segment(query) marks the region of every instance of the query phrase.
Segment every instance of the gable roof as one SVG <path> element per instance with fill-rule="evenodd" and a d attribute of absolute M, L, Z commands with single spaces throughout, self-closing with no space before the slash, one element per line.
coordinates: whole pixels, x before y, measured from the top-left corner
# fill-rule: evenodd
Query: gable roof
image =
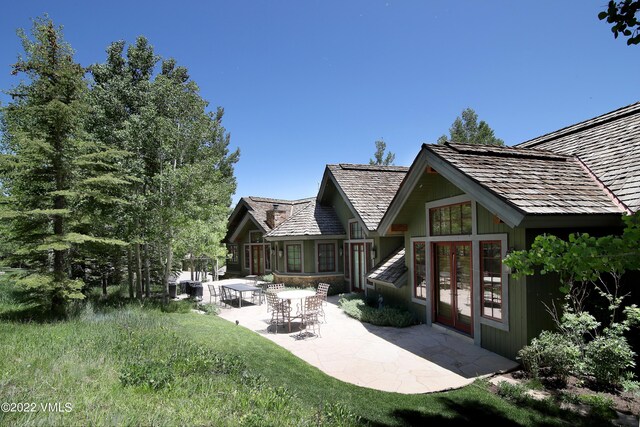
<path fill-rule="evenodd" d="M 550 150 L 554 152 L 578 157 L 607 189 L 613 193 L 629 210 L 635 212 L 640 209 L 640 101 L 633 104 L 585 121 L 578 123 L 519 144 L 518 148 Z"/>
<path fill-rule="evenodd" d="M 359 219 L 369 231 L 377 230 L 379 223 L 396 193 L 409 168 L 397 166 L 365 165 L 355 164 L 331 164 L 326 166 L 325 172 L 317 200 L 321 203 L 328 180 L 332 181 L 351 210 L 355 217 Z"/>
<path fill-rule="evenodd" d="M 447 143 L 443 145 L 425 145 L 424 148 L 453 166 L 462 173 L 520 211 L 525 214 L 612 214 L 624 212 L 613 201 L 583 165 L 575 158 L 543 150 Z"/>
<path fill-rule="evenodd" d="M 247 197 L 242 197 L 231 214 L 228 221 L 228 230 L 225 239 L 228 242 L 234 239 L 234 235 L 243 224 L 250 220 L 264 233 L 271 231 L 271 227 L 267 224 L 267 211 L 272 210 L 274 204 L 279 204 L 281 209 L 287 209 L 289 217 L 305 207 L 315 199 L 310 198 L 295 200 L 290 200 L 267 198 L 252 196 Z"/>
<path fill-rule="evenodd" d="M 266 234 L 266 238 L 281 237 L 324 236 L 329 236 L 338 238 L 345 236 L 345 231 L 333 208 L 328 206 L 323 206 L 312 200 L 282 223 L 278 226 Z"/>
<path fill-rule="evenodd" d="M 403 245 L 395 251 L 389 256 L 378 264 L 367 276 L 369 280 L 375 283 L 390 285 L 396 287 L 400 287 L 407 281 L 407 268 L 405 264 L 405 249 Z"/>

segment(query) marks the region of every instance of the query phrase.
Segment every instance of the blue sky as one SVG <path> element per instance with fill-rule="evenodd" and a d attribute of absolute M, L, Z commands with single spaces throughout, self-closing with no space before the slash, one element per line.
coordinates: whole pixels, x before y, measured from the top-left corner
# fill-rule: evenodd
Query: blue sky
<path fill-rule="evenodd" d="M 608 26 L 596 18 L 607 1 L 462 1 L 286 0 L 260 1 L 234 0 L 218 1 L 111 1 L 106 2 L 24 0 L 4 3 L 0 17 L 0 88 L 6 90 L 18 82 L 9 71 L 21 48 L 14 30 L 31 26 L 30 19 L 47 12 L 56 23 L 64 26 L 65 36 L 77 52 L 76 60 L 84 65 L 104 61 L 106 45 L 115 40 L 134 41 L 138 35 L 145 35 L 162 57 L 173 57 L 188 69 L 212 107 L 225 107 L 224 125 L 231 134 L 232 147 L 241 147 L 241 158 L 236 170 L 238 189 L 234 202 L 241 196 L 252 195 L 283 198 L 314 197 L 326 163 L 367 163 L 374 150 L 374 141 L 383 137 L 399 165 L 410 165 L 423 142 L 434 143 L 466 106 L 474 109 L 508 145 L 514 144 L 640 100 L 636 78 L 640 63 L 640 47 L 628 47 L 623 40 L 614 40 Z"/>

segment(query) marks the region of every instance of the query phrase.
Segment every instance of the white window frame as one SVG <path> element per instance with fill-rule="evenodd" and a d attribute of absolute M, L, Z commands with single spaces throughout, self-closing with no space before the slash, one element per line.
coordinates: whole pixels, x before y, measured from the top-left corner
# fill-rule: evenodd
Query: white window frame
<path fill-rule="evenodd" d="M 426 221 L 426 247 L 427 297 L 426 306 L 427 324 L 432 324 L 432 305 L 433 279 L 431 242 L 445 242 L 468 241 L 472 244 L 473 296 L 473 320 L 474 340 L 477 344 L 481 344 L 481 325 L 486 325 L 506 332 L 510 331 L 509 318 L 509 279 L 506 265 L 502 264 L 502 283 L 503 319 L 499 321 L 483 317 L 481 309 L 480 254 L 479 241 L 500 241 L 503 259 L 505 257 L 508 245 L 508 233 L 478 234 L 477 227 L 477 202 L 468 195 L 464 194 L 457 196 L 433 201 L 425 203 Z M 472 233 L 464 235 L 431 236 L 430 219 L 429 209 L 462 203 L 471 202 L 472 216 Z M 410 263 L 413 264 L 413 257 Z"/>
<path fill-rule="evenodd" d="M 284 261 L 283 259 L 285 271 L 288 273 L 296 274 L 300 274 L 304 273 L 304 243 L 301 241 L 287 241 L 284 245 Z M 301 271 L 290 272 L 288 268 L 288 246 L 293 246 L 299 244 L 301 253 Z"/>
<path fill-rule="evenodd" d="M 235 247 L 235 254 L 236 256 L 234 261 L 233 257 L 233 255 L 229 261 L 229 265 L 230 264 L 236 265 L 239 264 L 239 251 L 238 244 L 232 243 L 233 244 L 228 244 L 228 254 L 233 254 L 233 252 L 230 248 Z"/>
<path fill-rule="evenodd" d="M 250 270 L 251 266 L 251 249 L 250 244 L 244 244 L 243 247 L 243 270 Z"/>
<path fill-rule="evenodd" d="M 415 296 L 415 282 L 414 259 L 414 242 L 421 242 L 425 244 L 425 262 L 427 265 L 425 265 L 425 271 L 427 275 L 429 272 L 428 264 L 430 264 L 430 261 L 428 257 L 429 252 L 427 249 L 429 244 L 427 241 L 426 237 L 422 236 L 423 237 L 414 237 L 410 238 L 409 263 L 409 272 L 411 279 L 411 301 L 414 303 L 427 306 L 427 301 L 431 300 L 429 297 L 430 292 L 429 283 L 429 279 L 430 278 L 426 277 L 427 287 L 427 292 L 426 299 L 420 299 Z"/>
<path fill-rule="evenodd" d="M 316 240 L 315 245 L 316 270 L 316 273 L 320 274 L 325 273 L 329 274 L 332 273 L 336 273 L 338 270 L 338 246 L 336 240 Z M 319 269 L 320 267 L 319 250 L 319 246 L 322 244 L 333 244 L 334 248 L 334 269 L 331 271 L 325 271 L 321 272 Z"/>

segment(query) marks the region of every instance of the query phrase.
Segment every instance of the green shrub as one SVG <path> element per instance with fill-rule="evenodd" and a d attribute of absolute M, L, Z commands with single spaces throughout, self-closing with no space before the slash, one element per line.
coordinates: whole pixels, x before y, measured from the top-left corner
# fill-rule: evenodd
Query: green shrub
<path fill-rule="evenodd" d="M 585 359 L 586 373 L 592 376 L 597 386 L 607 388 L 620 386 L 625 378 L 626 370 L 635 366 L 634 358 L 635 354 L 632 350 L 624 336 L 612 334 L 606 334 L 597 337 L 586 345 L 585 352 Z"/>
<path fill-rule="evenodd" d="M 217 305 L 213 304 L 200 303 L 198 304 L 197 305 L 197 309 L 204 312 L 205 314 L 210 315 L 215 315 L 219 314 L 219 308 Z"/>
<path fill-rule="evenodd" d="M 391 326 L 401 328 L 411 326 L 416 322 L 413 314 L 404 308 L 392 307 L 384 307 L 380 309 L 372 307 L 366 304 L 362 296 L 347 295 L 340 298 L 339 303 L 340 306 L 346 314 L 354 318 L 363 322 L 379 326 Z"/>
<path fill-rule="evenodd" d="M 518 357 L 522 362 L 524 370 L 531 376 L 535 378 L 543 378 L 560 382 L 560 385 L 565 385 L 568 377 L 575 369 L 577 363 L 581 355 L 579 347 L 566 339 L 564 335 L 555 332 L 543 331 L 538 337 L 532 340 L 530 345 L 526 346 L 518 352 Z"/>
<path fill-rule="evenodd" d="M 513 402 L 521 402 L 526 401 L 529 397 L 527 394 L 527 388 L 520 384 L 513 384 L 506 381 L 502 381 L 497 384 L 497 394 L 502 397 Z"/>
<path fill-rule="evenodd" d="M 168 303 L 160 305 L 160 311 L 167 313 L 189 313 L 194 307 L 193 302 L 188 300 L 179 300 L 175 301 L 169 301 Z"/>

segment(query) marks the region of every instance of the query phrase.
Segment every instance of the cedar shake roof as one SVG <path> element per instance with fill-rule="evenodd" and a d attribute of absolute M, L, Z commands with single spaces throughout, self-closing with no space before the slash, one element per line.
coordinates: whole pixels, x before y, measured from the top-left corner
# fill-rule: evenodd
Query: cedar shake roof
<path fill-rule="evenodd" d="M 408 167 L 391 166 L 346 164 L 326 165 L 336 183 L 347 198 L 346 202 L 352 206 L 369 231 L 375 231 L 396 193 L 408 170 Z"/>
<path fill-rule="evenodd" d="M 272 210 L 274 204 L 280 205 L 280 209 L 286 209 L 289 217 L 305 207 L 315 199 L 311 198 L 296 200 L 289 200 L 266 198 L 251 196 L 246 197 L 242 197 L 231 214 L 228 221 L 227 228 L 227 234 L 224 241 L 230 242 L 235 232 L 247 215 L 266 233 L 272 230 L 267 221 L 267 211 Z"/>
<path fill-rule="evenodd" d="M 405 265 L 405 247 L 401 247 L 384 260 L 379 263 L 367 276 L 368 279 L 374 281 L 392 285 L 396 287 L 400 287 L 406 277 L 407 268 Z"/>
<path fill-rule="evenodd" d="M 345 236 L 345 231 L 333 208 L 317 204 L 315 200 L 312 200 L 277 227 L 265 235 L 271 238 L 278 237 L 311 236 Z"/>
<path fill-rule="evenodd" d="M 518 145 L 519 148 L 549 150 L 559 153 L 578 157 L 606 188 L 631 211 L 636 212 L 640 207 L 640 102 L 639 102 L 611 112 L 533 139 Z"/>
<path fill-rule="evenodd" d="M 313 198 L 302 199 L 298 200 L 288 200 L 265 198 L 251 196 L 249 197 L 243 197 L 241 200 L 245 202 L 248 206 L 248 214 L 266 231 L 270 231 L 271 229 L 267 223 L 267 211 L 272 210 L 274 204 L 279 204 L 281 209 L 287 209 L 289 216 L 293 215 L 302 209 L 308 206 L 313 200 Z"/>
<path fill-rule="evenodd" d="M 425 149 L 452 165 L 461 172 L 525 214 L 611 214 L 622 213 L 622 209 L 615 204 L 613 200 L 584 165 L 577 158 L 548 151 L 535 149 L 446 143 L 442 145 L 423 145 Z"/>

